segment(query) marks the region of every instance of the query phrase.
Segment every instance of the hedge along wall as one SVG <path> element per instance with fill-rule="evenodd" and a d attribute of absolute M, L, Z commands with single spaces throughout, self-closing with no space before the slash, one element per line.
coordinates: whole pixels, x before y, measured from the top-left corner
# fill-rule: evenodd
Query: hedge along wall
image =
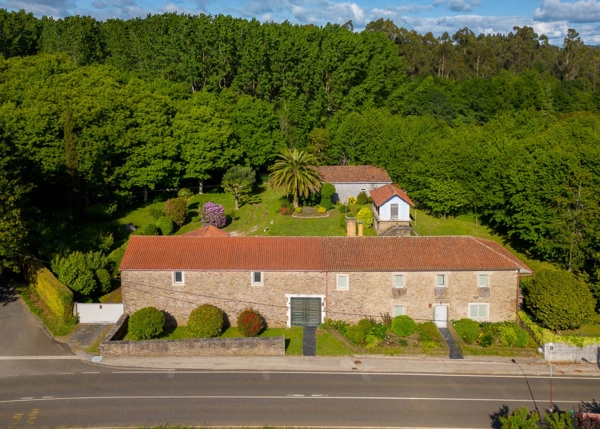
<path fill-rule="evenodd" d="M 69 320 L 73 314 L 73 294 L 71 290 L 57 280 L 55 276 L 44 265 L 37 261 L 29 259 L 24 262 L 24 273 L 29 286 L 33 286 L 40 299 L 54 315 L 65 321 Z"/>

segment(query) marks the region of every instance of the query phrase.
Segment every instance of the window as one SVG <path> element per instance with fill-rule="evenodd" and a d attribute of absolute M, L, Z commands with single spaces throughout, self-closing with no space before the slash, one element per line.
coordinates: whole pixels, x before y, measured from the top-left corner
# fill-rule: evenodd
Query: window
<path fill-rule="evenodd" d="M 394 311 L 393 309 L 394 317 L 399 316 L 406 315 L 406 311 L 405 306 L 394 306 Z"/>
<path fill-rule="evenodd" d="M 176 285 L 183 285 L 184 283 L 184 272 L 182 271 L 174 271 L 173 274 L 173 284 Z"/>
<path fill-rule="evenodd" d="M 252 272 L 251 275 L 251 284 L 254 286 L 262 286 L 263 284 L 263 273 L 261 272 Z"/>
<path fill-rule="evenodd" d="M 400 206 L 396 203 L 392 203 L 394 204 L 390 204 L 390 218 L 393 219 L 398 219 L 399 207 Z"/>
<path fill-rule="evenodd" d="M 404 276 L 401 274 L 394 274 L 393 277 L 393 287 L 396 288 L 403 288 L 404 286 Z"/>
<path fill-rule="evenodd" d="M 488 287 L 489 283 L 489 279 L 487 274 L 481 274 L 479 275 L 478 276 L 478 287 Z"/>
<path fill-rule="evenodd" d="M 488 320 L 489 316 L 489 304 L 469 304 L 469 318 L 476 320 Z"/>
<path fill-rule="evenodd" d="M 346 274 L 338 274 L 337 277 L 337 290 L 349 290 L 349 276 Z"/>
<path fill-rule="evenodd" d="M 439 287 L 446 287 L 446 275 L 444 274 L 437 274 L 436 277 L 436 286 Z"/>

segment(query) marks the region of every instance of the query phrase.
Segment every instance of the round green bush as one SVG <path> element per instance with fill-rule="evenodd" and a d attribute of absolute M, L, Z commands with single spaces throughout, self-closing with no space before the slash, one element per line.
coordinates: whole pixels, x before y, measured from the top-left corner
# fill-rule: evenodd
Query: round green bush
<path fill-rule="evenodd" d="M 397 335 L 401 337 L 405 337 L 409 336 L 414 333 L 416 328 L 416 324 L 413 319 L 405 315 L 400 315 L 402 316 L 397 316 L 392 319 L 391 331 Z"/>
<path fill-rule="evenodd" d="M 237 320 L 237 329 L 240 334 L 246 337 L 255 337 L 263 330 L 264 326 L 263 319 L 259 312 L 253 309 L 246 309 L 239 314 Z"/>
<path fill-rule="evenodd" d="M 363 330 L 360 326 L 356 325 L 351 325 L 353 326 L 348 327 L 346 331 L 345 336 L 351 341 L 356 344 L 360 345 L 364 344 L 366 336 L 365 332 Z"/>
<path fill-rule="evenodd" d="M 160 232 L 163 236 L 167 236 L 172 234 L 174 230 L 174 225 L 172 221 L 165 216 L 161 216 L 156 222 L 156 225 Z"/>
<path fill-rule="evenodd" d="M 416 329 L 419 334 L 420 341 L 434 341 L 439 339 L 439 332 L 434 322 L 431 321 L 418 324 Z"/>
<path fill-rule="evenodd" d="M 375 324 L 376 323 L 372 320 L 367 318 L 363 318 L 358 321 L 356 325 L 358 326 L 362 329 L 365 334 L 368 334 Z"/>
<path fill-rule="evenodd" d="M 374 324 L 372 328 L 370 329 L 369 334 L 374 336 L 381 340 L 385 339 L 387 335 L 387 327 L 382 323 L 376 323 L 378 324 Z"/>
<path fill-rule="evenodd" d="M 157 226 L 154 224 L 148 224 L 142 229 L 141 234 L 142 235 L 148 236 L 153 235 L 158 235 L 158 231 L 159 233 Z"/>
<path fill-rule="evenodd" d="M 362 205 L 367 204 L 368 202 L 368 197 L 366 193 L 366 192 L 363 191 L 359 193 L 356 200 L 357 200 L 357 204 Z"/>
<path fill-rule="evenodd" d="M 516 337 L 515 347 L 524 348 L 522 347 L 527 347 L 530 341 L 530 336 L 528 332 L 524 329 L 518 326 L 515 326 Z"/>
<path fill-rule="evenodd" d="M 195 338 L 210 338 L 218 336 L 222 333 L 225 318 L 222 310 L 215 306 L 208 304 L 203 304 L 192 311 L 189 316 L 187 328 L 191 336 Z"/>
<path fill-rule="evenodd" d="M 112 284 L 111 280 L 111 276 L 107 269 L 103 269 L 105 268 L 101 268 L 95 271 L 95 272 L 98 282 L 100 286 L 100 291 L 105 294 L 109 292 L 110 292 Z"/>
<path fill-rule="evenodd" d="M 363 223 L 364 227 L 368 228 L 372 226 L 373 225 L 374 217 L 372 210 L 368 207 L 364 207 L 359 210 L 359 211 L 357 215 L 357 219 L 358 221 Z"/>
<path fill-rule="evenodd" d="M 489 332 L 484 332 L 479 336 L 478 341 L 479 345 L 483 347 L 489 347 L 493 345 L 494 343 L 494 337 L 493 333 Z"/>
<path fill-rule="evenodd" d="M 165 321 L 165 317 L 164 313 L 154 307 L 145 307 L 135 312 L 129 317 L 128 326 L 128 334 L 135 340 L 146 340 L 158 337 L 163 331 Z"/>
<path fill-rule="evenodd" d="M 465 343 L 470 344 L 474 343 L 478 339 L 480 332 L 480 327 L 479 323 L 471 319 L 464 318 L 454 322 L 454 328 L 459 336 Z"/>
<path fill-rule="evenodd" d="M 522 348 L 527 346 L 529 342 L 529 335 L 526 331 L 515 324 L 509 323 L 505 323 L 498 326 L 498 332 L 500 343 L 505 346 L 510 347 L 518 347 Z"/>

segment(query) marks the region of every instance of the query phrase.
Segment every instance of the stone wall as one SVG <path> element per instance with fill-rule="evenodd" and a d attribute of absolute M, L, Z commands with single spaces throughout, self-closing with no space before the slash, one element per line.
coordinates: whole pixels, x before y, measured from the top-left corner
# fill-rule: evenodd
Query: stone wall
<path fill-rule="evenodd" d="M 285 356 L 285 337 L 251 338 L 218 338 L 204 339 L 170 340 L 126 341 L 115 339 L 123 338 L 126 332 L 128 315 L 124 315 L 109 332 L 100 346 L 100 355 L 116 357 L 125 356 L 227 356 Z"/>
<path fill-rule="evenodd" d="M 546 361 L 558 362 L 581 363 L 590 363 L 597 364 L 600 368 L 600 344 L 590 345 L 582 348 L 562 343 L 544 344 L 544 356 Z"/>
<path fill-rule="evenodd" d="M 270 327 L 289 325 L 289 296 L 318 297 L 322 299 L 323 316 L 332 319 L 340 319 L 353 323 L 364 317 L 378 317 L 385 313 L 393 314 L 394 306 L 404 306 L 407 314 L 419 322 L 433 320 L 434 305 L 448 305 L 448 320 L 456 320 L 468 316 L 469 303 L 489 303 L 489 322 L 516 320 L 519 286 L 518 274 L 514 271 L 475 272 L 471 271 L 444 272 L 440 271 L 395 273 L 405 275 L 404 289 L 399 293 L 393 289 L 393 273 L 387 272 L 264 272 L 262 286 L 252 286 L 250 272 L 218 272 L 184 271 L 184 285 L 173 285 L 172 271 L 124 271 L 121 276 L 123 301 L 129 314 L 147 306 L 154 306 L 164 311 L 179 325 L 186 325 L 190 312 L 200 304 L 210 303 L 224 310 L 231 324 L 235 326 L 237 315 L 246 308 L 251 307 L 259 311 Z M 349 290 L 337 290 L 337 274 L 347 274 L 349 278 Z M 480 288 L 477 283 L 477 274 L 488 274 L 490 287 Z M 446 274 L 447 288 L 437 289 L 435 283 L 437 274 Z"/>

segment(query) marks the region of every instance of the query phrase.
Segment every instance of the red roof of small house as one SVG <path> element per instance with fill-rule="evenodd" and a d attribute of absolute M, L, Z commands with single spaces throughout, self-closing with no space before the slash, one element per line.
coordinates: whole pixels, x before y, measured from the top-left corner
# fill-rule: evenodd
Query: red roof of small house
<path fill-rule="evenodd" d="M 357 272 L 380 271 L 384 272 L 407 271 L 492 271 L 517 270 L 523 273 L 532 273 L 530 269 L 500 245 L 491 241 L 465 236 L 423 237 L 257 237 L 237 236 L 215 237 L 175 236 L 131 236 L 119 270 L 189 270 L 212 271 L 284 271 Z"/>
<path fill-rule="evenodd" d="M 366 165 L 362 165 L 360 166 L 323 166 L 317 167 L 318 172 L 322 182 L 337 183 L 392 183 L 392 181 L 386 170 L 378 167 Z"/>
<path fill-rule="evenodd" d="M 207 225 L 198 229 L 187 232 L 180 236 L 189 236 L 208 237 L 229 236 L 229 233 L 211 225 Z"/>
<path fill-rule="evenodd" d="M 407 196 L 405 192 L 393 185 L 384 185 L 384 186 L 371 190 L 370 194 L 374 204 L 379 207 L 389 200 L 395 196 L 397 196 L 414 208 L 414 204 L 411 199 Z"/>

